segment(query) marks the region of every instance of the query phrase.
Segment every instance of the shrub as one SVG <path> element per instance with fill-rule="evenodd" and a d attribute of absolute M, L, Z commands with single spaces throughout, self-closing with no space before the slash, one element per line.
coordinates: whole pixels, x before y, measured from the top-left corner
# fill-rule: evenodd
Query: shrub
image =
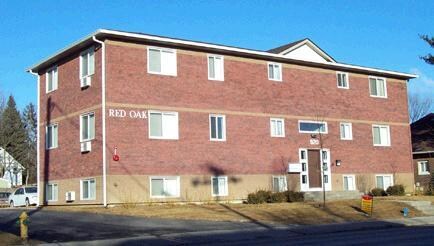
<path fill-rule="evenodd" d="M 384 190 L 384 189 L 379 188 L 375 188 L 371 190 L 370 195 L 375 196 L 386 196 L 387 194 Z"/>
<path fill-rule="evenodd" d="M 287 202 L 288 198 L 287 199 L 287 194 L 284 192 L 276 192 L 271 194 L 268 202 L 273 203 L 280 203 Z"/>
<path fill-rule="evenodd" d="M 397 196 L 401 196 L 405 195 L 405 190 L 403 185 L 401 185 L 397 184 L 399 185 L 394 185 L 387 188 L 386 193 L 389 195 Z"/>
<path fill-rule="evenodd" d="M 247 203 L 252 204 L 260 204 L 269 201 L 271 194 L 271 192 L 270 191 L 260 190 L 256 191 L 256 192 L 248 194 L 247 201 Z"/>
<path fill-rule="evenodd" d="M 286 191 L 285 194 L 286 192 L 287 201 L 290 202 L 303 202 L 304 200 L 304 194 L 303 192 L 291 191 Z"/>

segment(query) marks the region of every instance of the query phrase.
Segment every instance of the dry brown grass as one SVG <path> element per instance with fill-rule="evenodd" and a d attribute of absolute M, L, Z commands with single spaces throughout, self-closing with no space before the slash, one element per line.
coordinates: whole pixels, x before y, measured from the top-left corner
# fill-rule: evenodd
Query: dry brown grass
<path fill-rule="evenodd" d="M 384 200 L 407 201 L 429 201 L 434 202 L 434 196 L 417 195 L 415 196 L 391 196 L 379 197 L 375 199 Z"/>
<path fill-rule="evenodd" d="M 37 245 L 42 243 L 44 243 L 40 241 L 30 240 L 28 242 L 24 243 L 21 239 L 20 237 L 10 233 L 2 232 L 0 230 L 0 244 L 3 245 Z"/>
<path fill-rule="evenodd" d="M 374 202 L 374 210 L 372 218 L 368 217 L 359 211 L 360 204 L 360 200 L 332 201 L 327 203 L 326 209 L 322 209 L 317 203 L 283 203 L 252 205 L 250 204 L 217 204 L 195 205 L 177 205 L 173 204 L 159 205 L 139 205 L 129 208 L 118 206 L 109 208 L 95 207 L 48 207 L 44 209 L 66 211 L 111 214 L 159 218 L 201 220 L 224 221 L 244 221 L 289 224 L 319 224 L 350 221 L 362 221 L 372 219 L 384 219 L 399 218 L 403 217 L 401 213 L 402 208 L 410 206 L 394 201 L 381 199 Z M 409 217 L 422 216 L 422 213 L 410 207 L 410 212 Z"/>

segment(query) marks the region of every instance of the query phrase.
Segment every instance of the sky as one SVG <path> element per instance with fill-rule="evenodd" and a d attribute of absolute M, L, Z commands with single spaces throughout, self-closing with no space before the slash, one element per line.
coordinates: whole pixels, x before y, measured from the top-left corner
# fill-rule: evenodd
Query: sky
<path fill-rule="evenodd" d="M 434 1 L 272 1 L 162 1 L 61 1 L 11 1 L 0 1 L 0 75 L 0 92 L 5 96 L 14 95 L 19 108 L 23 109 L 29 102 L 36 103 L 36 77 L 26 72 L 27 68 L 96 30 L 102 28 L 145 33 L 261 50 L 265 50 L 308 37 L 339 62 L 410 73 L 417 73 L 420 77 L 409 82 L 409 92 L 424 98 L 434 98 L 434 66 L 424 63 L 419 57 L 434 51 L 430 46 L 419 38 L 419 33 L 434 36 Z"/>

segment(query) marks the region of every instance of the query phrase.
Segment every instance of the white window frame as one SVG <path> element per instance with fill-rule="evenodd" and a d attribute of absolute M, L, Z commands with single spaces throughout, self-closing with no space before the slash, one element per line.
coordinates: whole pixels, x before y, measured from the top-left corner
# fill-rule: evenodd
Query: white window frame
<path fill-rule="evenodd" d="M 373 146 L 386 147 L 391 146 L 391 138 L 390 127 L 389 125 L 385 125 L 373 124 L 372 127 L 372 134 Z M 383 143 L 377 144 L 375 144 L 375 138 L 374 129 L 375 127 L 379 127 L 380 129 L 382 128 L 386 128 L 387 130 L 387 139 L 386 143 L 382 144 Z M 381 137 L 381 129 L 380 132 L 380 142 L 382 142 Z"/>
<path fill-rule="evenodd" d="M 170 76 L 177 76 L 177 50 L 175 49 L 159 47 L 152 46 L 148 46 L 147 49 L 147 70 L 149 74 L 163 75 Z M 175 62 L 174 71 L 168 72 L 163 72 L 163 65 L 161 57 L 161 53 L 164 51 L 168 52 L 172 52 L 174 55 L 174 60 L 175 58 L 174 64 Z M 159 72 L 151 71 L 150 68 L 149 50 L 158 50 L 160 53 L 160 62 L 161 62 L 160 66 L 161 71 Z"/>
<path fill-rule="evenodd" d="M 384 177 L 386 176 L 391 178 L 391 185 L 389 186 L 393 186 L 394 184 L 393 174 L 376 174 L 375 177 L 375 187 L 377 188 L 379 187 L 377 183 L 377 177 L 381 176 L 382 178 L 383 176 L 383 187 L 385 191 L 388 187 L 384 187 Z"/>
<path fill-rule="evenodd" d="M 47 150 L 54 149 L 58 148 L 58 123 L 52 123 L 46 126 L 46 133 L 45 131 L 46 137 L 45 139 L 46 143 L 46 148 Z M 55 127 L 56 129 L 57 136 L 57 140 L 55 144 L 54 143 L 53 138 L 53 134 L 52 136 L 48 136 L 48 128 L 50 128 L 51 127 Z M 48 138 L 51 137 L 51 141 L 53 144 L 53 146 L 49 147 L 48 144 Z M 51 132 L 53 133 L 53 129 Z"/>
<path fill-rule="evenodd" d="M 298 123 L 299 133 L 303 133 L 316 134 L 328 134 L 328 126 L 327 122 L 323 121 L 317 121 L 303 120 L 299 120 Z M 307 131 L 301 130 L 301 123 L 311 123 L 324 124 L 325 126 L 325 130 L 324 132 L 318 131 Z"/>
<path fill-rule="evenodd" d="M 369 92 L 369 93 L 371 97 L 380 98 L 386 98 L 388 97 L 387 90 L 387 82 L 386 78 L 383 77 L 369 76 L 368 75 Z M 379 79 L 384 81 L 384 96 L 374 95 L 371 94 L 371 86 L 370 79 L 375 79 L 376 81 L 376 87 Z M 377 91 L 378 93 L 378 90 Z"/>
<path fill-rule="evenodd" d="M 349 74 L 346 72 L 341 72 L 337 71 L 336 73 L 337 87 L 337 88 L 344 89 L 349 89 Z M 340 86 L 339 83 L 339 75 L 345 75 L 346 81 L 345 81 L 347 86 Z"/>
<path fill-rule="evenodd" d="M 95 74 L 95 47 L 91 46 L 93 47 L 91 47 L 80 53 L 79 66 L 79 75 L 81 87 L 88 86 L 92 85 L 89 79 L 89 84 L 84 84 L 86 78 L 89 77 L 90 77 Z M 82 59 L 83 61 L 83 56 L 88 56 L 87 62 L 88 60 L 87 66 L 88 75 L 82 75 L 83 68 Z M 90 63 L 92 62 L 93 64 Z"/>
<path fill-rule="evenodd" d="M 153 139 L 170 140 L 178 140 L 179 138 L 179 116 L 178 112 L 168 111 L 150 110 L 148 110 L 148 135 L 149 139 Z M 177 132 L 175 137 L 171 137 L 167 136 L 164 135 L 164 130 L 162 125 L 162 136 L 152 136 L 151 133 L 151 113 L 155 113 L 163 115 L 162 116 L 162 121 L 163 123 L 164 114 L 173 114 L 176 116 L 177 126 Z"/>
<path fill-rule="evenodd" d="M 58 184 L 56 183 L 48 183 L 46 186 L 46 201 L 50 202 L 54 202 L 58 201 Z M 54 197 L 55 199 L 49 199 L 48 196 L 48 190 L 51 189 L 52 198 Z M 53 187 L 56 187 L 55 192 L 54 191 Z M 51 185 L 51 188 L 50 187 Z"/>
<path fill-rule="evenodd" d="M 207 56 L 207 60 L 208 80 L 223 81 L 224 81 L 224 61 L 224 56 L 220 55 L 208 54 Z M 210 58 L 214 58 L 214 61 L 216 58 L 220 58 L 221 60 L 221 66 L 220 68 L 221 74 L 219 75 L 218 76 L 216 72 L 215 74 L 215 78 L 210 77 L 210 72 L 209 68 L 210 66 L 209 62 Z M 214 68 L 214 72 L 216 71 Z M 215 63 L 214 64 L 215 66 Z"/>
<path fill-rule="evenodd" d="M 283 192 L 288 190 L 287 179 L 288 178 L 284 175 L 280 175 L 278 176 L 272 176 L 272 189 L 274 193 L 276 189 L 275 185 L 274 187 L 275 182 L 274 184 L 274 179 L 284 179 L 284 185 L 282 190 L 278 189 L 277 188 L 277 192 Z"/>
<path fill-rule="evenodd" d="M 356 183 L 356 179 L 354 174 L 343 174 L 342 177 L 342 182 L 343 190 L 346 191 L 353 191 L 357 190 Z M 351 177 L 353 182 L 352 183 L 354 189 L 350 190 L 351 189 L 346 190 L 345 187 L 345 177 Z"/>
<path fill-rule="evenodd" d="M 340 138 L 342 140 L 353 140 L 352 125 L 352 123 L 348 122 L 340 122 L 339 126 Z M 349 136 L 345 137 L 343 137 L 342 132 L 342 126 L 349 126 Z"/>
<path fill-rule="evenodd" d="M 417 162 L 418 168 L 418 175 L 430 175 L 429 168 L 429 164 L 428 160 L 421 160 L 423 161 L 419 161 Z M 422 171 L 422 164 L 426 165 L 426 170 L 424 171 Z"/>
<path fill-rule="evenodd" d="M 283 118 L 270 118 L 270 136 L 273 137 L 285 137 L 285 119 Z M 273 121 L 278 122 L 276 121 L 280 121 L 282 124 L 282 135 L 278 135 L 273 133 Z"/>
<path fill-rule="evenodd" d="M 79 118 L 80 123 L 80 142 L 87 142 L 95 139 L 96 131 L 96 117 L 95 112 L 86 112 L 88 113 L 81 114 Z M 90 127 L 93 127 L 94 129 L 94 136 L 91 137 L 87 139 L 83 139 L 82 132 L 83 125 L 82 124 L 82 118 L 85 116 L 90 116 L 88 115 L 93 115 L 94 117 L 94 122 L 93 126 L 88 126 L 88 135 L 90 135 Z M 89 124 L 89 119 L 88 122 Z"/>
<path fill-rule="evenodd" d="M 282 65 L 281 63 L 269 62 L 267 64 L 267 76 L 269 80 L 281 82 L 283 81 L 282 74 L 283 74 L 282 69 Z M 273 69 L 273 78 L 270 78 L 270 65 L 272 65 L 274 70 L 275 66 L 277 66 L 279 69 L 279 73 L 280 79 L 275 79 L 274 76 L 275 74 Z"/>
<path fill-rule="evenodd" d="M 150 198 L 176 198 L 180 197 L 180 177 L 178 176 L 153 176 L 149 177 L 149 186 Z M 152 180 L 154 179 L 162 179 L 163 181 L 163 188 L 164 190 L 166 178 L 167 179 L 176 179 L 177 186 L 176 195 L 172 196 L 162 195 L 164 196 L 153 196 L 152 193 Z"/>
<path fill-rule="evenodd" d="M 58 68 L 56 65 L 48 70 L 47 71 L 45 75 L 46 83 L 46 92 L 47 94 L 54 91 L 58 89 Z M 48 83 L 49 85 L 49 74 L 51 74 L 52 82 L 52 88 L 51 90 L 47 89 L 49 88 Z"/>
<path fill-rule="evenodd" d="M 219 114 L 209 114 L 209 127 L 210 141 L 226 141 L 226 119 L 225 115 Z M 222 139 L 219 139 L 218 136 L 218 127 L 216 123 L 216 138 L 212 138 L 211 118 L 211 117 L 217 117 L 215 118 L 221 117 L 223 118 L 222 123 Z"/>
<path fill-rule="evenodd" d="M 228 177 L 226 176 L 212 176 L 211 179 L 211 191 L 212 197 L 217 197 L 228 196 Z M 224 179 L 225 181 L 225 188 L 221 194 L 220 192 L 220 186 L 219 189 L 219 194 L 214 194 L 214 184 L 213 179 Z"/>
<path fill-rule="evenodd" d="M 96 200 L 97 192 L 97 186 L 96 179 L 94 178 L 87 178 L 85 179 L 81 179 L 80 182 L 80 200 Z M 90 182 L 93 180 L 95 184 L 95 186 L 94 197 L 90 197 L 86 198 L 83 197 L 84 194 L 83 189 L 83 183 L 85 182 L 89 182 L 89 186 L 88 184 L 89 190 L 90 188 Z M 89 191 L 88 189 L 88 194 L 90 194 L 90 190 Z"/>

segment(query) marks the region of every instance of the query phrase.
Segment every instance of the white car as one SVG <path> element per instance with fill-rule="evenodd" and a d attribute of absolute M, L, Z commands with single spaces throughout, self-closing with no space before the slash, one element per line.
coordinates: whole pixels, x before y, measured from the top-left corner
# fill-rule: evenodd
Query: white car
<path fill-rule="evenodd" d="M 31 186 L 29 187 L 22 187 L 17 189 L 14 193 L 9 196 L 9 203 L 10 207 L 36 205 L 38 200 L 37 187 Z"/>

